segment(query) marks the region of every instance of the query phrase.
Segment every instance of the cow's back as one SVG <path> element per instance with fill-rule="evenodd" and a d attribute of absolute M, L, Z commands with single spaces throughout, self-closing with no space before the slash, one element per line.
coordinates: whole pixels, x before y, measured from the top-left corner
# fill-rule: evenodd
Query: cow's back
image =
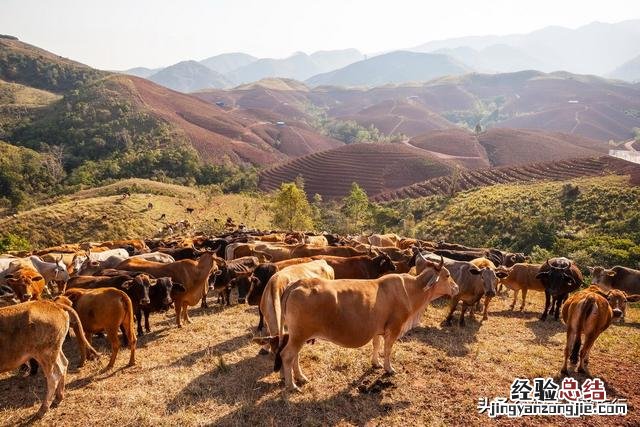
<path fill-rule="evenodd" d="M 636 294 L 640 293 L 640 271 L 620 266 L 616 266 L 611 269 L 616 272 L 613 278 L 613 288 L 621 290 L 628 294 Z"/>
<path fill-rule="evenodd" d="M 535 277 L 541 266 L 541 264 L 516 263 L 512 266 L 508 276 L 501 281 L 511 289 L 516 289 L 526 288 L 531 290 L 544 291 L 544 286 L 541 280 Z"/>

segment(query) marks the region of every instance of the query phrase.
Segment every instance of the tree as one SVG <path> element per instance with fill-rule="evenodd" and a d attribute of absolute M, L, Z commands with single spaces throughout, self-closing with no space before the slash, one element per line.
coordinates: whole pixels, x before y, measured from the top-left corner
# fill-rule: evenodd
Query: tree
<path fill-rule="evenodd" d="M 313 228 L 312 209 L 308 201 L 304 190 L 293 183 L 283 183 L 275 195 L 272 207 L 273 211 L 273 218 L 272 223 L 274 227 L 291 231 L 296 230 L 308 230 Z"/>
<path fill-rule="evenodd" d="M 369 200 L 365 191 L 355 182 L 353 182 L 349 193 L 343 200 L 342 211 L 346 218 L 345 225 L 347 232 L 361 232 L 371 217 Z"/>

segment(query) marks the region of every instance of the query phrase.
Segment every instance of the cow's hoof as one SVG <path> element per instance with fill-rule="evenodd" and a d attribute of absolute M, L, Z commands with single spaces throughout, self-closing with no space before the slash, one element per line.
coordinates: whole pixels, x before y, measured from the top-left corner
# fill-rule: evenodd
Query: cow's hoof
<path fill-rule="evenodd" d="M 260 348 L 259 353 L 257 354 L 262 355 L 268 355 L 269 353 L 269 351 L 263 348 Z"/>
<path fill-rule="evenodd" d="M 451 320 L 445 320 L 443 323 L 444 326 L 452 326 L 452 324 Z"/>
<path fill-rule="evenodd" d="M 382 368 L 383 368 L 383 364 L 382 363 L 378 361 L 379 362 L 372 362 L 372 367 L 377 369 Z"/>
<path fill-rule="evenodd" d="M 562 368 L 560 372 L 561 374 L 561 375 L 565 376 L 569 376 L 569 370 L 567 368 L 563 368 L 563 370 Z"/>
<path fill-rule="evenodd" d="M 301 393 L 302 391 L 297 385 L 293 384 L 294 385 L 290 386 L 287 387 L 287 391 L 291 393 Z"/>
<path fill-rule="evenodd" d="M 515 310 L 515 306 L 510 306 L 510 310 L 513 311 Z"/>
<path fill-rule="evenodd" d="M 391 366 L 387 369 L 386 367 L 385 370 L 387 375 L 394 375 L 396 374 L 396 370 L 392 367 Z"/>
<path fill-rule="evenodd" d="M 303 385 L 308 383 L 309 381 L 307 377 L 303 375 L 303 376 L 300 377 L 295 379 L 297 384 Z"/>
<path fill-rule="evenodd" d="M 486 315 L 484 315 L 482 319 L 484 320 L 488 320 L 488 316 Z"/>

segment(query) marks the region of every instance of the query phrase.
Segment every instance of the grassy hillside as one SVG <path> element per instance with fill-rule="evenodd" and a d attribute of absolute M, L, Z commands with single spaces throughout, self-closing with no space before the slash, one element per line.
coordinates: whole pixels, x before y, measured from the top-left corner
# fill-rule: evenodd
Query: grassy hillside
<path fill-rule="evenodd" d="M 193 230 L 219 231 L 227 217 L 231 217 L 238 223 L 243 223 L 258 227 L 267 228 L 270 222 L 270 213 L 257 198 L 241 195 L 221 195 L 201 189 L 168 184 L 139 179 L 131 179 L 65 196 L 51 203 L 11 216 L 0 218 L 0 228 L 3 234 L 12 234 L 25 238 L 35 247 L 44 247 L 67 242 L 106 240 L 111 239 L 156 236 L 165 225 L 186 219 L 193 225 Z M 127 190 L 132 196 L 123 200 L 121 195 Z M 195 209 L 193 214 L 186 214 L 187 206 Z M 149 203 L 153 203 L 153 208 L 148 208 Z M 166 215 L 165 219 L 160 219 L 162 214 Z"/>
<path fill-rule="evenodd" d="M 394 202 L 386 205 L 396 211 L 399 218 L 409 218 L 414 225 L 415 236 L 431 240 L 443 239 L 473 246 L 494 246 L 518 251 L 531 252 L 542 258 L 552 254 L 574 257 L 583 266 L 597 264 L 622 264 L 637 268 L 640 258 L 640 187 L 630 186 L 628 177 L 622 176 L 593 177 L 561 182 L 552 182 L 523 185 L 496 185 L 476 190 L 460 193 L 451 198 L 440 196 Z"/>

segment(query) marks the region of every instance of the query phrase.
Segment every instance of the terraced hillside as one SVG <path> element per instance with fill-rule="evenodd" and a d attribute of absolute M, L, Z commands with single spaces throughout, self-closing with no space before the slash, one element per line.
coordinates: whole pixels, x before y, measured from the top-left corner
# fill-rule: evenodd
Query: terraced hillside
<path fill-rule="evenodd" d="M 578 177 L 600 176 L 609 174 L 630 175 L 635 184 L 640 184 L 637 178 L 640 174 L 640 166 L 623 160 L 608 156 L 587 158 L 540 163 L 518 166 L 461 171 L 455 178 L 450 175 L 438 177 L 395 190 L 376 195 L 372 198 L 379 203 L 408 198 L 416 198 L 437 195 L 449 195 L 455 192 L 499 184 L 521 183 L 541 181 L 560 181 Z"/>
<path fill-rule="evenodd" d="M 405 186 L 423 180 L 450 174 L 453 168 L 448 162 L 440 161 L 418 149 L 399 144 L 373 144 L 361 143 L 346 146 L 301 157 L 263 171 L 260 175 L 259 186 L 262 190 L 270 191 L 279 187 L 281 183 L 294 181 L 299 175 L 305 179 L 305 190 L 310 197 L 318 193 L 326 199 L 332 199 L 344 196 L 349 190 L 352 183 L 357 182 L 369 195 L 373 195 Z"/>

